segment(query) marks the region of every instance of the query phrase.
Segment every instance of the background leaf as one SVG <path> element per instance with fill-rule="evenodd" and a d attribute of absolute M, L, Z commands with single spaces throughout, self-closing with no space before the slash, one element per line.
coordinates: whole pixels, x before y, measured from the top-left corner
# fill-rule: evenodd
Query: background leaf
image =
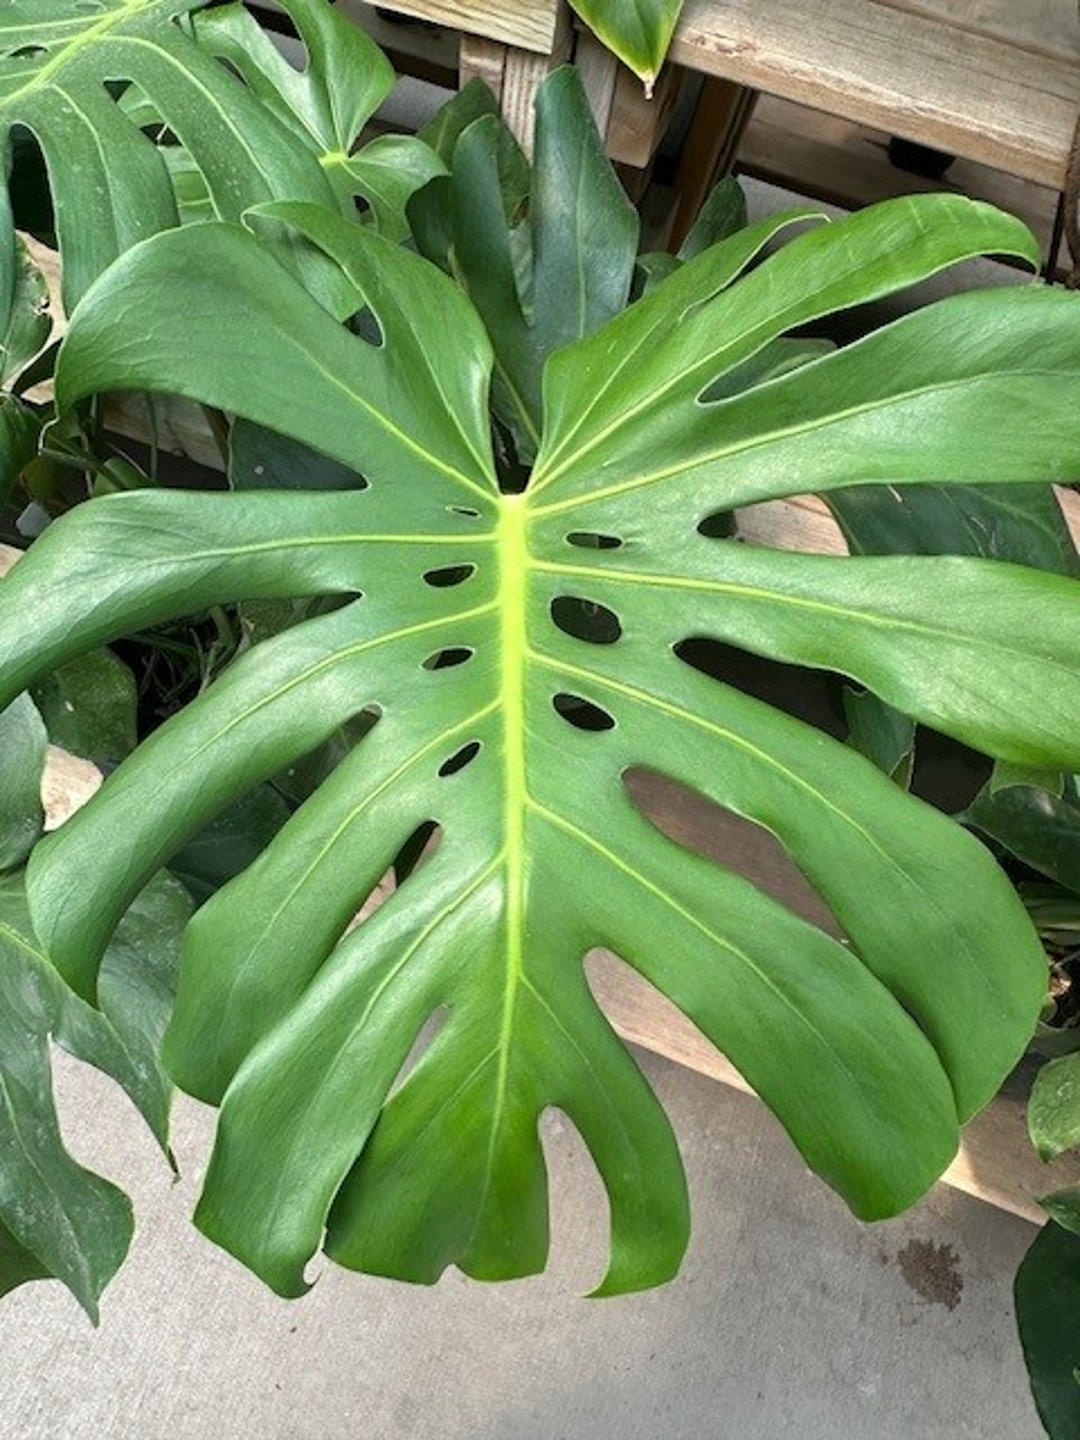
<path fill-rule="evenodd" d="M 1036 1405 L 1051 1440 L 1078 1440 L 1080 1432 L 1080 1237 L 1051 1222 L 1042 1229 L 1019 1268 L 1015 1285 L 1015 1300 L 1020 1333 Z"/>
<path fill-rule="evenodd" d="M 53 744 L 99 765 L 118 762 L 135 748 L 137 741 L 136 713 L 137 695 L 134 678 L 129 668 L 109 650 L 102 648 L 88 653 L 61 667 L 33 688 L 32 694 Z"/>
<path fill-rule="evenodd" d="M 1080 1145 L 1080 1054 L 1073 1054 L 1052 1061 L 1042 1066 L 1035 1079 L 1028 1107 L 1028 1122 L 1032 1140 L 1042 1159 L 1050 1161 L 1067 1150 Z"/>
<path fill-rule="evenodd" d="M 45 760 L 47 733 L 40 715 L 29 696 L 21 695 L 0 713 L 0 871 L 12 869 L 22 863 L 41 834 L 43 819 L 41 796 L 41 781 Z"/>

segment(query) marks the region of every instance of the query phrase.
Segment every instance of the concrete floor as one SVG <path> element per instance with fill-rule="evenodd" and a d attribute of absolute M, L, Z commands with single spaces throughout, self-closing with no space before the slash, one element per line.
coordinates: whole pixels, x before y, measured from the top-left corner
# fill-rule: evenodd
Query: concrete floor
<path fill-rule="evenodd" d="M 175 1185 L 128 1108 L 98 1077 L 64 1058 L 58 1069 L 61 1106 L 73 1151 L 126 1185 L 135 1198 L 140 1227 L 130 1262 L 106 1296 L 101 1329 L 95 1334 L 67 1294 L 54 1284 L 27 1287 L 4 1300 L 0 1350 L 0 1437 L 9 1440 L 561 1440 L 1040 1440 L 1013 1332 L 1011 1274 L 1033 1233 L 1028 1225 L 943 1188 L 899 1222 L 861 1226 L 806 1168 L 759 1103 L 648 1056 L 644 1062 L 681 1136 L 695 1204 L 695 1239 L 680 1278 L 662 1291 L 605 1301 L 579 1299 L 603 1270 L 605 1219 L 602 1192 L 577 1137 L 555 1119 L 547 1146 L 553 1169 L 555 1254 L 547 1276 L 502 1287 L 480 1286 L 451 1273 L 431 1292 L 357 1276 L 327 1266 L 312 1294 L 297 1302 L 281 1302 L 188 1224 L 212 1114 L 189 1101 L 178 1106 L 175 1143 L 185 1178 Z"/>

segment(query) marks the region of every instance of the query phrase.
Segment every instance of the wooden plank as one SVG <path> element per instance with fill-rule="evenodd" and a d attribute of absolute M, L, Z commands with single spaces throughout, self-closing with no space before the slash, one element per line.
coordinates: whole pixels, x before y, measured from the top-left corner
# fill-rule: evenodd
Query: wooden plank
<path fill-rule="evenodd" d="M 671 52 L 676 62 L 964 157 L 1061 190 L 1080 103 L 1080 24 L 1068 48 L 1053 55 L 1021 47 L 994 34 L 943 23 L 940 9 L 916 9 L 886 0 L 786 0 L 783 4 L 763 5 L 760 0 L 688 0 Z"/>
<path fill-rule="evenodd" d="M 507 49 L 505 45 L 479 36 L 463 35 L 460 42 L 459 73 L 459 82 L 462 88 L 476 78 L 483 80 L 491 90 L 497 102 L 501 105 L 506 65 Z"/>
<path fill-rule="evenodd" d="M 625 66 L 618 63 L 609 122 L 604 133 L 607 152 L 614 162 L 643 170 L 650 165 L 670 123 L 686 72 L 677 66 L 664 65 L 650 96 L 646 92 L 639 78 Z"/>
<path fill-rule="evenodd" d="M 739 171 L 845 208 L 856 208 L 902 194 L 932 191 L 960 193 L 990 202 L 1023 220 L 1038 237 L 1044 255 L 1049 255 L 1059 194 L 1052 190 L 961 158 L 955 161 L 944 178 L 937 180 L 905 172 L 889 161 L 886 134 L 773 96 L 761 96 L 741 141 L 736 165 Z"/>
<path fill-rule="evenodd" d="M 460 82 L 463 85 L 477 74 L 488 83 L 499 102 L 503 117 L 527 154 L 531 154 L 535 125 L 535 103 L 537 90 L 548 73 L 570 57 L 573 39 L 569 8 L 561 2 L 550 53 L 540 54 L 514 46 L 502 46 L 482 37 L 463 34 L 461 44 Z"/>
<path fill-rule="evenodd" d="M 619 70 L 619 63 L 613 53 L 596 38 L 591 31 L 583 30 L 577 36 L 574 58 L 598 131 L 602 135 L 606 135 L 613 107 Z"/>
<path fill-rule="evenodd" d="M 703 86 L 683 146 L 673 186 L 677 201 L 670 242 L 672 248 L 677 249 L 687 235 L 713 185 L 732 168 L 744 132 L 754 112 L 757 98 L 756 91 L 724 79 L 708 75 Z"/>
<path fill-rule="evenodd" d="M 899 10 L 917 15 L 924 15 L 954 28 L 995 38 L 1021 48 L 1053 57 L 1069 53 L 1080 44 L 1080 26 L 1075 0 L 1003 0 L 881 0 Z"/>
<path fill-rule="evenodd" d="M 456 30 L 548 55 L 555 48 L 560 21 L 561 0 L 392 0 L 389 4 L 380 4 L 379 8 L 421 19 Z"/>

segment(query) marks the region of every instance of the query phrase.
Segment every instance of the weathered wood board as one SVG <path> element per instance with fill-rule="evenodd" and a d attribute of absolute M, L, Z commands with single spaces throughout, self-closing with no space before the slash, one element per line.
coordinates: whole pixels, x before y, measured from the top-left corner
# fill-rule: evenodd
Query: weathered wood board
<path fill-rule="evenodd" d="M 1011 0 L 784 0 L 784 4 L 764 4 L 759 0 L 688 0 L 671 53 L 678 63 L 944 150 L 1060 190 L 1080 106 L 1080 25 L 1073 0 L 1042 0 L 1018 5 Z"/>

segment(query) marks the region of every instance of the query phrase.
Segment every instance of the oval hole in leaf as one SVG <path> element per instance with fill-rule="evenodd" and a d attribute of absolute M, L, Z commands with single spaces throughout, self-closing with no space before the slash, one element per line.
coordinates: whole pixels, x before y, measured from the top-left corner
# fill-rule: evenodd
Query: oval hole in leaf
<path fill-rule="evenodd" d="M 597 705 L 577 695 L 561 691 L 553 697 L 553 706 L 556 712 L 571 725 L 580 730 L 588 732 L 601 732 L 615 729 L 616 721 L 611 714 Z"/>
<path fill-rule="evenodd" d="M 807 921 L 840 939 L 844 932 L 824 900 L 788 856 L 779 840 L 764 826 L 656 770 L 633 766 L 622 774 L 624 789 L 636 810 L 674 843 L 743 877 Z"/>
<path fill-rule="evenodd" d="M 731 538 L 735 533 L 736 529 L 734 515 L 729 511 L 718 511 L 704 518 L 696 528 L 698 533 L 707 538 Z"/>
<path fill-rule="evenodd" d="M 425 572 L 423 576 L 425 583 L 436 588 L 447 588 L 459 585 L 468 580 L 475 573 L 476 567 L 473 563 L 454 566 L 440 567 Z"/>
<path fill-rule="evenodd" d="M 366 306 L 356 312 L 349 321 L 349 327 L 355 335 L 366 343 L 376 348 L 383 348 L 385 344 L 384 332 L 375 314 L 370 307 Z"/>
<path fill-rule="evenodd" d="M 450 647 L 435 652 L 422 662 L 424 669 L 431 671 L 459 666 L 469 661 L 475 654 L 473 649 L 466 647 Z"/>
<path fill-rule="evenodd" d="M 623 632 L 620 620 L 616 613 L 602 604 L 577 596 L 558 596 L 551 602 L 550 611 L 555 625 L 564 633 L 574 638 L 594 644 L 613 644 L 621 638 Z"/>
<path fill-rule="evenodd" d="M 480 513 L 478 510 L 472 507 L 456 505 L 451 505 L 446 508 L 448 512 L 470 518 L 478 518 Z"/>
<path fill-rule="evenodd" d="M 613 549 L 620 548 L 624 542 L 617 536 L 595 532 L 587 532 L 573 531 L 565 536 L 567 543 L 578 548 L 595 549 Z"/>
<path fill-rule="evenodd" d="M 481 742 L 472 740 L 462 747 L 439 766 L 438 775 L 444 779 L 461 771 L 475 759 L 482 747 Z"/>

